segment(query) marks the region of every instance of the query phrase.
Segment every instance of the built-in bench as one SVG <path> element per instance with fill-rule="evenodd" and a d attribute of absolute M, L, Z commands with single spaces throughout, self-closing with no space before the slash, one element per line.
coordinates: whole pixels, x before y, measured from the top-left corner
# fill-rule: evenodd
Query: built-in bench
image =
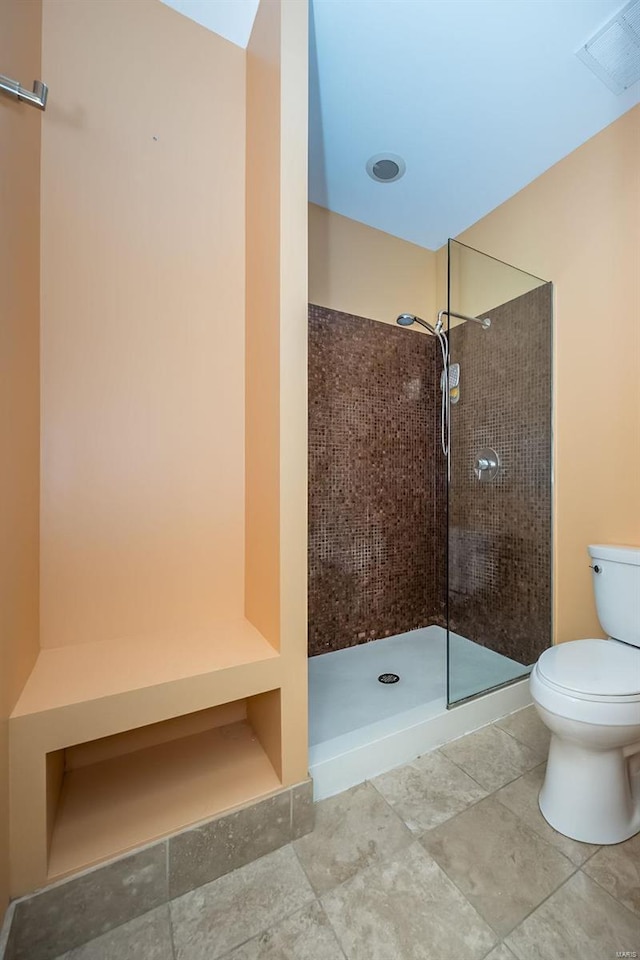
<path fill-rule="evenodd" d="M 42 650 L 10 720 L 12 831 L 12 894 L 16 896 L 219 813 L 278 790 L 284 785 L 281 732 L 282 696 L 286 684 L 279 652 L 246 620 L 218 624 L 196 635 L 125 639 Z"/>

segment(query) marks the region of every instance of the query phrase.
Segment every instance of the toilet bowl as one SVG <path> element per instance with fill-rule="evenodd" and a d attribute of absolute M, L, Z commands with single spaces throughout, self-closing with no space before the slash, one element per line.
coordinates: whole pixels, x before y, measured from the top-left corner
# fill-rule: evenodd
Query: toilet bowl
<path fill-rule="evenodd" d="M 545 780 L 539 796 L 540 810 L 550 825 L 563 834 L 574 839 L 595 844 L 614 844 L 627 839 L 640 831 L 640 547 L 590 546 L 598 614 L 604 629 L 611 633 L 610 639 L 582 639 L 555 645 L 541 655 L 530 676 L 530 689 L 537 712 L 552 734 Z"/>

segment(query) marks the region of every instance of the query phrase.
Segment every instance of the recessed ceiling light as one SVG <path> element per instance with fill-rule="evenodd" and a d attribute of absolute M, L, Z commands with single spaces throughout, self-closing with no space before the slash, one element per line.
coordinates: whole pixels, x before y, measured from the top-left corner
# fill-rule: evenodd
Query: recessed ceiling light
<path fill-rule="evenodd" d="M 374 180 L 381 183 L 389 183 L 399 180 L 404 174 L 406 170 L 406 165 L 404 161 L 401 157 L 394 154 L 386 153 L 372 156 L 366 163 L 366 169 L 369 176 Z"/>

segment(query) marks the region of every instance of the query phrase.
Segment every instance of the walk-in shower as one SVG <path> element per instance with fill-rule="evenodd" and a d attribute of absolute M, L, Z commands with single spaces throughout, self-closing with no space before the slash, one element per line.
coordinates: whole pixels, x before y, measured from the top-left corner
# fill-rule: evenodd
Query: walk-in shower
<path fill-rule="evenodd" d="M 309 596 L 310 764 L 318 796 L 325 796 L 404 761 L 528 702 L 525 677 L 551 636 L 551 285 L 453 241 L 449 243 L 448 302 L 433 324 L 409 311 L 386 323 L 314 304 L 309 307 Z M 458 365 L 454 403 L 449 391 L 451 372 Z M 411 335 L 413 325 L 426 328 L 433 336 Z M 392 684 L 379 681 L 390 673 L 400 678 Z"/>

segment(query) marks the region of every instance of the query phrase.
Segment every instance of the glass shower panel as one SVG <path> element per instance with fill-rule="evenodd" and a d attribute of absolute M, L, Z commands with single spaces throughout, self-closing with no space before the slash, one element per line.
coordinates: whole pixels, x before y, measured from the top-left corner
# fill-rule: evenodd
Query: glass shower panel
<path fill-rule="evenodd" d="M 447 534 L 447 625 L 448 702 L 449 706 L 526 676 L 542 651 L 551 644 L 552 604 L 552 284 L 453 240 L 448 245 L 448 314 L 450 422 Z"/>

